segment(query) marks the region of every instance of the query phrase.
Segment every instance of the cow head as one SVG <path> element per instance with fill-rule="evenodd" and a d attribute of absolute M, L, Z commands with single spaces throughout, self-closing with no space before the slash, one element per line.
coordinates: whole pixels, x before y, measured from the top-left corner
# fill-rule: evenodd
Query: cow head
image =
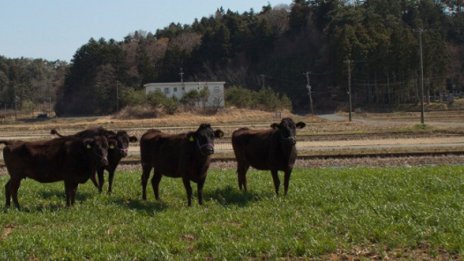
<path fill-rule="evenodd" d="M 110 151 L 119 155 L 122 157 L 126 157 L 128 153 L 128 149 L 130 141 L 131 142 L 136 142 L 137 138 L 134 136 L 129 136 L 126 131 L 118 131 L 116 134 L 108 136 L 109 146 Z"/>
<path fill-rule="evenodd" d="M 224 133 L 219 129 L 213 130 L 210 124 L 201 124 L 195 132 L 191 132 L 187 134 L 187 138 L 189 142 L 194 143 L 196 148 L 204 155 L 210 155 L 214 153 L 214 139 L 217 138 L 223 137 Z"/>
<path fill-rule="evenodd" d="M 301 122 L 299 122 L 295 124 L 293 120 L 290 118 L 283 118 L 279 124 L 275 123 L 273 123 L 270 127 L 277 131 L 281 142 L 284 145 L 292 145 L 292 146 L 296 144 L 296 128 L 300 129 L 305 127 L 306 125 L 305 123 Z"/>
<path fill-rule="evenodd" d="M 106 137 L 102 136 L 96 136 L 92 138 L 84 138 L 82 142 L 83 142 L 84 148 L 86 152 L 86 153 L 89 157 L 97 166 L 102 167 L 103 167 L 108 165 L 108 161 L 107 157 L 108 151 L 109 146 Z"/>

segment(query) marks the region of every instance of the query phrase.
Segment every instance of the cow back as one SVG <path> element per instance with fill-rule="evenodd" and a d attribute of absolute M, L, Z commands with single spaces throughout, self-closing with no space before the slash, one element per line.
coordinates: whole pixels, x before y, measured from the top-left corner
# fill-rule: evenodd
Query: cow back
<path fill-rule="evenodd" d="M 264 130 L 251 130 L 246 128 L 242 128 L 233 132 L 232 137 L 232 144 L 236 159 L 239 163 L 252 166 L 254 168 L 261 170 L 269 170 L 273 169 L 280 170 L 284 170 L 293 165 L 296 158 L 296 151 L 295 146 L 288 148 L 283 148 L 280 143 L 278 131 L 274 129 Z"/>
<path fill-rule="evenodd" d="M 155 171 L 159 172 L 163 175 L 171 177 L 181 177 L 186 170 L 191 179 L 194 180 L 198 179 L 197 175 L 205 166 L 205 164 L 209 164 L 209 157 L 200 155 L 195 149 L 195 144 L 187 140 L 187 133 L 177 134 L 173 135 L 164 133 L 157 130 L 150 130 L 143 135 L 140 140 L 141 157 L 142 165 L 155 167 Z"/>

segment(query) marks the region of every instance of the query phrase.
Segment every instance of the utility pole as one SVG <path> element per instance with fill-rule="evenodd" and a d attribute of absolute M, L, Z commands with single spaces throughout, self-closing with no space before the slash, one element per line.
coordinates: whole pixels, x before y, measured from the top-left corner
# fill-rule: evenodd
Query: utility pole
<path fill-rule="evenodd" d="M 424 88 L 423 63 L 423 59 L 422 40 L 422 33 L 425 31 L 421 28 L 415 30 L 419 35 L 419 45 L 420 51 L 419 49 L 420 55 L 420 68 L 421 72 L 420 87 L 420 98 L 421 116 L 421 124 L 423 124 L 425 123 L 424 114 Z"/>
<path fill-rule="evenodd" d="M 184 76 L 183 68 L 181 66 L 180 70 L 180 74 L 179 72 L 181 83 L 182 88 L 181 92 L 182 94 L 185 90 L 184 80 L 183 76 Z"/>
<path fill-rule="evenodd" d="M 17 103 L 18 97 L 16 95 L 16 88 L 14 84 L 13 85 L 13 94 L 14 98 L 13 96 L 14 100 L 14 118 L 16 122 L 17 119 Z"/>
<path fill-rule="evenodd" d="M 307 83 L 306 87 L 308 91 L 309 100 L 310 104 L 310 110 L 311 114 L 315 115 L 314 114 L 313 105 L 312 95 L 312 91 L 310 83 L 310 72 L 307 72 L 303 74 L 306 76 Z"/>
<path fill-rule="evenodd" d="M 119 110 L 119 81 L 116 80 L 116 112 L 120 111 Z"/>
<path fill-rule="evenodd" d="M 264 74 L 260 74 L 261 79 L 262 89 L 266 88 L 265 87 L 265 75 Z"/>
<path fill-rule="evenodd" d="M 49 107 L 48 113 L 49 117 L 50 117 L 52 110 L 52 97 L 50 96 L 48 97 Z"/>
<path fill-rule="evenodd" d="M 348 88 L 347 93 L 349 97 L 349 120 L 351 123 L 352 119 L 352 100 L 351 83 L 351 63 L 354 61 L 346 59 L 348 60 L 343 61 L 347 64 L 348 76 Z"/>
<path fill-rule="evenodd" d="M 180 74 L 179 72 L 180 78 L 182 80 L 180 80 L 183 85 L 184 80 L 183 79 L 184 71 L 183 73 L 183 69 L 181 66 L 180 70 Z"/>

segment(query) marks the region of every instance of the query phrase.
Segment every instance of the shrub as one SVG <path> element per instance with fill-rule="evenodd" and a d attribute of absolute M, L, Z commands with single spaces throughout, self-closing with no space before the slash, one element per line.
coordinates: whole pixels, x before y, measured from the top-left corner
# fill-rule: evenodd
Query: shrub
<path fill-rule="evenodd" d="M 178 107 L 178 102 L 176 98 L 174 97 L 172 98 L 168 98 L 165 100 L 163 102 L 162 106 L 164 110 L 167 114 L 173 114 L 177 111 Z"/>
<path fill-rule="evenodd" d="M 177 110 L 178 106 L 178 102 L 176 98 L 172 98 L 166 97 L 163 93 L 159 92 L 154 92 L 147 94 L 142 90 L 128 90 L 124 92 L 122 100 L 123 106 L 134 107 L 134 111 L 135 110 L 140 110 L 135 108 L 144 108 L 143 111 L 147 111 L 146 106 L 148 106 L 154 110 L 158 110 L 160 109 L 164 111 L 169 114 L 174 114 Z"/>
<path fill-rule="evenodd" d="M 184 94 L 185 95 L 181 98 L 180 103 L 184 105 L 186 108 L 190 110 L 194 108 L 196 104 L 200 104 L 200 101 L 204 108 L 206 106 L 205 105 L 208 100 L 210 94 L 208 89 L 209 88 L 205 87 L 199 91 L 195 90 L 190 91 Z"/>
<path fill-rule="evenodd" d="M 199 100 L 199 93 L 197 90 L 193 90 L 184 94 L 182 98 L 180 99 L 180 103 L 188 107 L 194 107 L 196 102 L 200 101 Z"/>
<path fill-rule="evenodd" d="M 254 100 L 253 93 L 251 90 L 239 87 L 240 86 L 233 86 L 231 87 L 226 89 L 225 92 L 225 100 L 226 104 L 230 106 L 234 106 L 240 108 L 251 108 Z"/>
<path fill-rule="evenodd" d="M 263 88 L 258 91 L 254 91 L 237 86 L 233 86 L 225 90 L 225 101 L 228 106 L 234 106 L 240 108 L 247 108 L 267 110 L 286 109 L 291 109 L 292 104 L 289 98 L 284 95 L 280 95 L 274 91 L 270 88 Z"/>
<path fill-rule="evenodd" d="M 144 91 L 142 90 L 136 90 L 131 89 L 127 90 L 124 90 L 122 94 L 121 101 L 123 107 L 126 106 L 133 106 L 146 104 L 146 96 Z"/>

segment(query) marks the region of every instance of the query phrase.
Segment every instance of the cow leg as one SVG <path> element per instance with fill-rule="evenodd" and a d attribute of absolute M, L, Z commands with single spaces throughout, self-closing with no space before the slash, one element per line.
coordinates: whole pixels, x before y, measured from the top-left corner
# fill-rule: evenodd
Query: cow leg
<path fill-rule="evenodd" d="M 98 180 L 98 189 L 101 194 L 102 190 L 104 182 L 104 168 L 100 168 L 97 170 Z"/>
<path fill-rule="evenodd" d="M 21 209 L 20 208 L 18 200 L 17 193 L 19 189 L 21 181 L 21 179 L 10 179 L 9 184 L 10 182 L 10 192 L 12 196 L 14 205 L 17 209 Z"/>
<path fill-rule="evenodd" d="M 112 192 L 112 188 L 114 177 L 115 169 L 111 169 L 110 171 L 109 169 L 109 176 L 108 183 L 109 181 L 108 188 L 108 193 L 111 194 Z M 104 182 L 103 175 L 102 176 L 102 183 Z"/>
<path fill-rule="evenodd" d="M 71 195 L 70 197 L 71 190 L 70 186 L 66 181 L 65 184 L 65 191 L 66 201 L 66 205 L 68 208 L 71 204 L 71 200 L 70 202 Z"/>
<path fill-rule="evenodd" d="M 71 198 L 71 205 L 74 205 L 75 201 L 75 197 L 77 192 L 78 184 L 79 183 L 74 183 L 73 185 L 72 183 Z"/>
<path fill-rule="evenodd" d="M 156 201 L 157 200 L 159 200 L 159 186 L 162 176 L 162 174 L 158 171 L 155 170 L 154 173 L 154 175 L 151 180 L 152 186 L 154 193 Z"/>
<path fill-rule="evenodd" d="M 247 190 L 247 185 L 246 174 L 249 168 L 249 165 L 239 164 L 238 163 L 237 171 L 239 188 L 240 190 L 244 189 L 245 193 Z"/>
<path fill-rule="evenodd" d="M 74 204 L 75 185 L 72 183 L 68 181 L 65 181 L 64 184 L 64 191 L 66 195 L 66 206 L 69 207 L 73 204 Z"/>
<path fill-rule="evenodd" d="M 94 172 L 90 177 L 91 180 L 95 187 L 98 189 L 99 187 L 98 183 L 96 179 L 96 172 Z"/>
<path fill-rule="evenodd" d="M 190 180 L 187 178 L 183 177 L 183 183 L 187 193 L 188 205 L 189 206 L 191 206 L 192 190 L 190 183 Z"/>
<path fill-rule="evenodd" d="M 148 181 L 149 177 L 152 167 L 149 165 L 142 165 L 143 169 L 142 178 L 141 176 L 142 190 L 142 199 L 145 200 L 146 200 L 146 188 Z"/>
<path fill-rule="evenodd" d="M 11 179 L 6 183 L 5 188 L 5 197 L 6 201 L 5 206 L 6 208 L 10 207 L 11 201 L 11 189 L 10 185 L 11 183 Z"/>
<path fill-rule="evenodd" d="M 271 171 L 274 185 L 276 194 L 278 195 L 279 194 L 279 190 L 280 182 L 278 175 L 278 171 L 277 170 L 273 170 Z"/>
<path fill-rule="evenodd" d="M 206 179 L 205 178 L 203 179 L 199 181 L 198 180 L 197 186 L 198 200 L 200 205 L 204 204 L 203 203 L 203 187 Z"/>
<path fill-rule="evenodd" d="M 285 171 L 284 182 L 284 195 L 287 195 L 289 184 L 290 179 L 291 175 L 292 169 L 289 169 Z"/>

